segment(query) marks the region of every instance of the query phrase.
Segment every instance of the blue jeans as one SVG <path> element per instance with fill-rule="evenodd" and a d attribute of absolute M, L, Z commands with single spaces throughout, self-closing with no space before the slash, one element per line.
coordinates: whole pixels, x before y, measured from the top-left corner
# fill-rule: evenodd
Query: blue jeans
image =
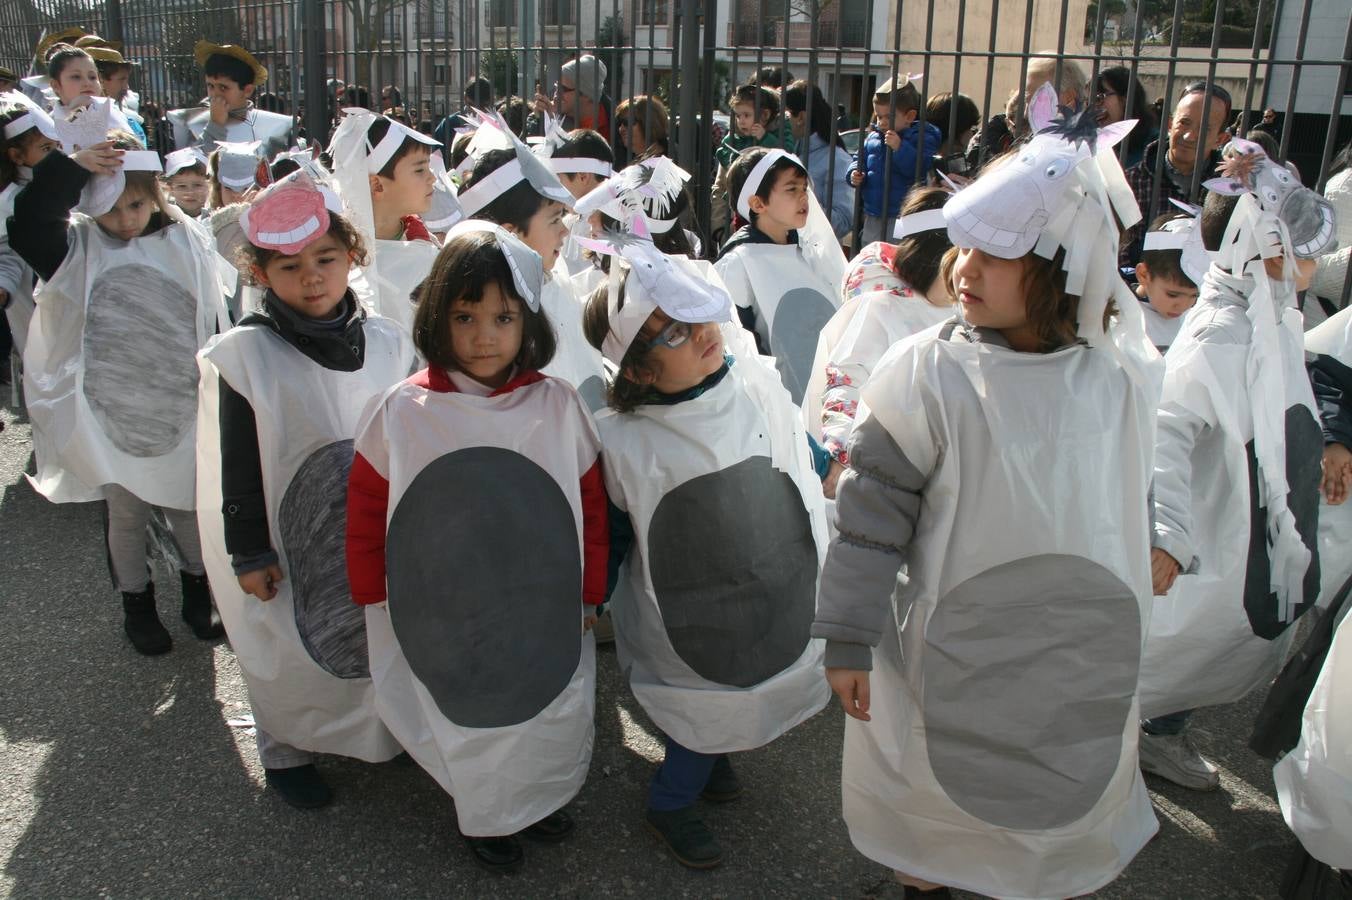
<path fill-rule="evenodd" d="M 1171 736 L 1183 733 L 1194 710 L 1189 709 L 1145 720 L 1140 725 L 1147 734 L 1154 735 Z"/>
<path fill-rule="evenodd" d="M 700 753 L 683 747 L 667 736 L 665 758 L 655 774 L 650 786 L 648 806 L 652 810 L 662 812 L 679 810 L 693 805 L 705 787 L 715 764 L 720 756 Z"/>

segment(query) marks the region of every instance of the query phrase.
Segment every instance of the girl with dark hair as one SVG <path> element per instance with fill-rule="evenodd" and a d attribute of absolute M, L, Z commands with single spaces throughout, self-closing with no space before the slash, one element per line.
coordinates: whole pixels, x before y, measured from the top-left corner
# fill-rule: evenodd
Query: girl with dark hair
<path fill-rule="evenodd" d="M 1097 105 L 1097 120 L 1100 127 L 1129 118 L 1137 119 L 1137 123 L 1125 141 L 1126 155 L 1122 163 L 1124 169 L 1129 168 L 1141 160 L 1146 146 L 1158 137 L 1158 121 L 1146 92 L 1139 80 L 1134 78 L 1129 67 L 1113 66 L 1100 70 L 1096 84 L 1095 100 Z M 1127 106 L 1128 93 L 1132 94 L 1130 111 Z M 1134 91 L 1131 86 L 1134 80 Z"/>
<path fill-rule="evenodd" d="M 452 228 L 419 297 L 413 341 L 429 366 L 393 388 L 369 408 L 359 429 L 349 486 L 347 556 L 353 599 L 367 608 L 367 631 L 377 707 L 396 738 L 454 799 L 456 818 L 476 863 L 495 873 L 518 869 L 524 858 L 516 835 L 556 842 L 571 833 L 574 823 L 564 808 L 585 781 L 592 751 L 596 652 L 590 631 L 607 582 L 608 526 L 599 441 L 589 412 L 571 385 L 540 373 L 555 352 L 554 333 L 540 305 L 544 273 L 540 256 L 500 226 L 471 219 Z"/>
<path fill-rule="evenodd" d="M 792 83 L 783 93 L 783 101 L 794 139 L 800 149 L 797 154 L 807 167 L 813 191 L 823 209 L 827 211 L 836 236 L 843 239 L 852 229 L 855 193 L 847 178 L 852 157 L 842 148 L 833 127 L 834 118 L 829 105 L 819 89 L 803 80 Z"/>

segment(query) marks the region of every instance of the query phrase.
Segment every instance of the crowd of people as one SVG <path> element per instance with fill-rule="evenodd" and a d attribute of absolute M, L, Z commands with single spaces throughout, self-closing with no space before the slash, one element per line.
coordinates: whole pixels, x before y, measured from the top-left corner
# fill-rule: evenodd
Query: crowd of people
<path fill-rule="evenodd" d="M 108 563 L 131 647 L 152 656 L 174 645 L 157 605 L 148 529 L 180 569 L 182 618 L 198 640 L 229 639 L 248 688 L 268 788 L 297 809 L 331 802 L 320 753 L 378 762 L 406 753 L 449 794 L 472 860 L 502 874 L 524 864 L 523 839 L 561 841 L 575 829 L 568 805 L 587 778 L 593 743 L 597 641 L 614 641 L 630 690 L 666 740 L 642 820 L 682 865 L 710 869 L 725 858 L 700 804 L 733 802 L 744 792 L 732 757 L 771 743 L 837 699 L 844 710 L 843 817 L 858 850 L 894 871 L 908 896 L 1078 897 L 1112 882 L 1158 829 L 1142 771 L 1200 791 L 1219 787 L 1219 773 L 1187 737 L 1193 710 L 1234 701 L 1277 678 L 1304 613 L 1325 622 L 1301 653 L 1327 659 L 1323 680 L 1275 693 L 1262 745 L 1275 748 L 1280 802 L 1315 865 L 1352 867 L 1347 748 L 1326 737 L 1349 722 L 1348 629 L 1336 625 L 1352 587 L 1352 312 L 1343 308 L 1306 336 L 1299 296 L 1347 269 L 1350 146 L 1322 198 L 1257 135 L 1229 135 L 1230 95 L 1208 82 L 1185 85 L 1162 122 L 1128 69 L 1103 68 L 1092 87 L 1073 59 L 1036 58 L 1004 114 L 984 123 L 974 101 L 897 72 L 879 82 L 858 154 L 841 147 L 838 114 L 817 86 L 772 69 L 730 92 L 731 129 L 716 145 L 710 221 L 698 221 L 689 175 L 672 160 L 667 110 L 657 97 L 607 98 L 605 64 L 588 54 L 564 64 L 553 94 L 497 104 L 482 77 L 464 87 L 464 108 L 439 123 L 410 121 L 397 90 L 335 89 L 335 128 L 321 143 L 263 101 L 268 72 L 244 46 L 198 43 L 206 103 L 164 114 L 173 148 L 152 149 L 117 44 L 66 32 L 36 48 L 44 67 L 0 96 L 0 283 L 37 462 L 31 485 L 51 502 L 104 502 Z"/>

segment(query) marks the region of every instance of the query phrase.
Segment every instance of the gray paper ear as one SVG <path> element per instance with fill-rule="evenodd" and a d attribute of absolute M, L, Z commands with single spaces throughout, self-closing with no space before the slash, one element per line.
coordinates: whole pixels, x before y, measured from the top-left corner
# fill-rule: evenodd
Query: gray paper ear
<path fill-rule="evenodd" d="M 527 145 L 512 135 L 516 151 L 517 158 L 520 163 L 523 175 L 535 191 L 548 199 L 557 201 L 571 210 L 576 200 L 543 159 L 532 151 Z"/>
<path fill-rule="evenodd" d="M 446 235 L 447 242 L 462 235 L 478 233 L 492 233 L 512 272 L 514 285 L 532 312 L 538 312 L 543 288 L 544 275 L 543 262 L 538 254 L 513 234 L 495 223 L 479 219 L 470 219 L 459 222 Z"/>

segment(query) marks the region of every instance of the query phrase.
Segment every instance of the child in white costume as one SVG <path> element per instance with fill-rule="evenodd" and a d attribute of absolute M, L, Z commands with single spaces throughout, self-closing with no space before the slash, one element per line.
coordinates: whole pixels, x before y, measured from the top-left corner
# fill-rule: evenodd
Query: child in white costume
<path fill-rule="evenodd" d="M 263 288 L 261 308 L 209 343 L 199 356 L 202 379 L 198 429 L 198 508 L 206 563 L 220 610 L 249 692 L 267 784 L 295 807 L 310 808 L 326 804 L 331 793 L 312 761 L 315 752 L 341 754 L 376 762 L 394 757 L 401 749 L 377 716 L 367 657 L 364 615 L 353 603 L 347 581 L 344 546 L 347 479 L 359 416 L 370 401 L 406 376 L 413 359 L 412 342 L 394 322 L 367 315 L 348 287 L 348 273 L 366 251 L 331 191 L 323 191 L 299 171 L 263 191 L 243 214 L 251 279 Z"/>
<path fill-rule="evenodd" d="M 1156 597 L 1142 666 L 1141 705 L 1145 717 L 1140 759 L 1145 770 L 1197 790 L 1218 786 L 1217 770 L 1193 749 L 1185 733 L 1188 716 L 1196 707 L 1233 702 L 1272 679 L 1285 657 L 1294 633 L 1289 625 L 1316 600 L 1320 582 L 1317 530 L 1320 463 L 1324 442 L 1305 365 L 1301 316 L 1295 306 L 1296 292 L 1313 271 L 1315 259 L 1336 239 L 1332 208 L 1283 166 L 1269 161 L 1256 144 L 1232 140 L 1221 168 L 1225 177 L 1211 180 L 1199 226 L 1206 248 L 1216 253 L 1177 340 L 1170 348 L 1159 418 L 1154 486 L 1155 518 L 1152 557 Z"/>
<path fill-rule="evenodd" d="M 621 665 L 639 702 L 666 736 L 666 755 L 650 786 L 646 822 L 684 865 L 700 869 L 719 865 L 723 851 L 694 808 L 699 797 L 717 802 L 735 799 L 743 789 L 726 755 L 764 746 L 821 709 L 829 697 L 821 679 L 821 644 L 808 637 L 826 534 L 821 492 L 799 416 L 775 371 L 755 352 L 748 335 L 732 321 L 729 294 L 689 259 L 664 254 L 643 237 L 608 233 L 605 242 L 631 264 L 625 275 L 618 257 L 611 259 L 611 283 L 597 289 L 587 306 L 587 334 L 619 370 L 610 392 L 611 410 L 599 416 L 609 497 L 634 537 L 619 574 L 612 611 Z"/>
<path fill-rule="evenodd" d="M 585 781 L 593 740 L 595 653 L 590 629 L 604 594 L 608 538 L 599 445 L 591 416 L 571 385 L 539 373 L 554 349 L 553 330 L 540 311 L 543 269 L 539 256 L 499 226 L 469 219 L 453 227 L 420 297 L 413 338 L 428 367 L 378 397 L 362 418 L 349 488 L 348 559 L 353 598 L 366 607 L 371 666 L 381 715 L 408 752 L 454 798 L 458 823 L 477 864 L 498 873 L 518 868 L 524 856 L 515 835 L 559 841 L 574 828 L 565 806 Z"/>
<path fill-rule="evenodd" d="M 952 887 L 997 897 L 1060 898 L 1090 893 L 1115 878 L 1158 829 L 1136 761 L 1136 683 L 1150 597 L 1147 499 L 1160 360 L 1145 336 L 1138 306 L 1115 271 L 1117 223 L 1140 219 L 1111 147 L 1135 125 L 1130 121 L 1096 132 L 1091 110 L 1042 130 L 1012 161 L 990 170 L 943 207 L 956 253 L 954 276 L 963 318 L 904 340 L 888 352 L 865 387 L 836 501 L 838 533 L 828 553 L 813 635 L 827 639 L 827 674 L 847 713 L 843 770 L 844 817 L 856 848 L 897 871 L 910 895 Z M 1055 100 L 1043 97 L 1031 111 L 1035 124 L 1049 120 Z M 896 587 L 903 559 L 908 578 Z"/>
<path fill-rule="evenodd" d="M 159 187 L 157 154 L 141 150 L 133 137 L 116 132 L 72 157 L 52 152 L 33 169 L 33 179 L 18 195 L 9 229 L 11 246 L 46 283 L 31 325 L 24 358 L 24 387 L 33 429 L 37 468 L 34 486 L 54 503 L 106 499 L 108 555 L 114 581 L 123 598 L 125 631 L 139 653 L 166 653 L 173 641 L 158 618 L 146 555 L 146 528 L 154 505 L 163 509 L 182 555 L 183 616 L 200 639 L 220 636 L 202 564 L 194 509 L 194 433 L 197 386 L 195 355 L 225 319 L 218 259 L 207 238 L 164 200 Z"/>

